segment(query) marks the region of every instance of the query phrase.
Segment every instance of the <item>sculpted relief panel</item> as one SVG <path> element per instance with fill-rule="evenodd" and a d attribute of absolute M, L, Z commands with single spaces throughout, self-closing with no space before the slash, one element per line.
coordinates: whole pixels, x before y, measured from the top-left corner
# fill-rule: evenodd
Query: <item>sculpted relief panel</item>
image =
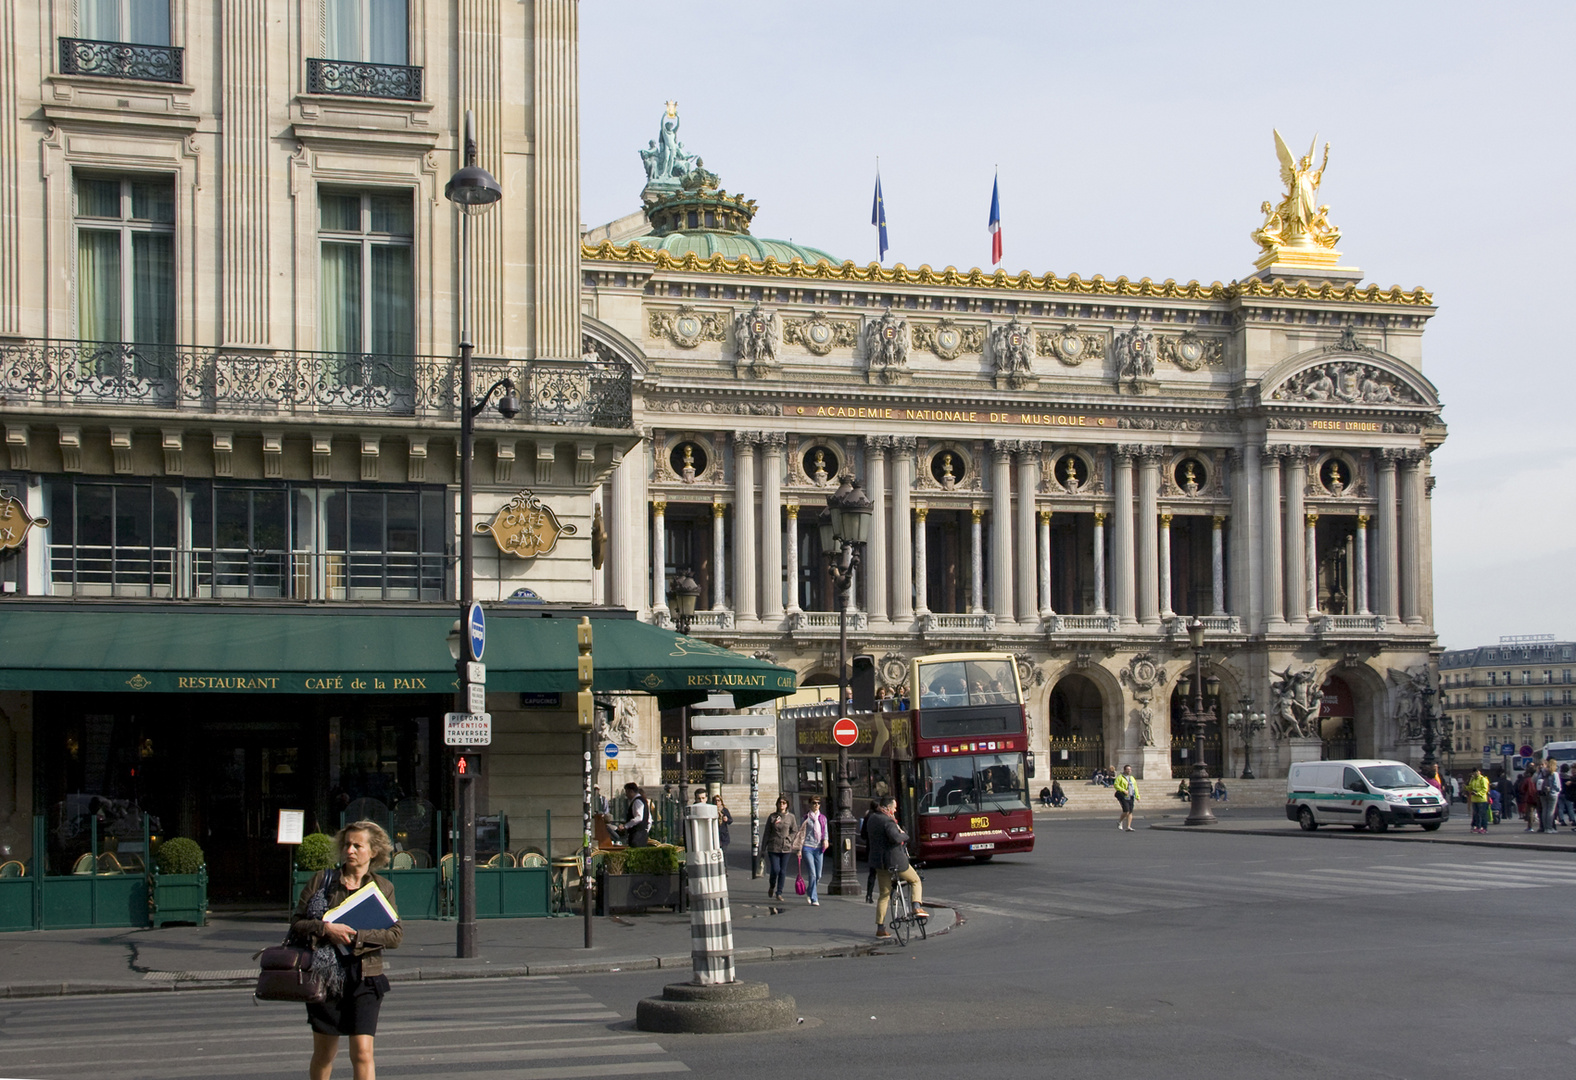
<path fill-rule="evenodd" d="M 1370 405 L 1395 403 L 1408 404 L 1424 404 L 1422 397 L 1412 388 L 1393 375 L 1372 364 L 1354 361 L 1339 361 L 1315 366 L 1294 375 L 1273 392 L 1274 400 L 1302 402 L 1334 402 Z"/>

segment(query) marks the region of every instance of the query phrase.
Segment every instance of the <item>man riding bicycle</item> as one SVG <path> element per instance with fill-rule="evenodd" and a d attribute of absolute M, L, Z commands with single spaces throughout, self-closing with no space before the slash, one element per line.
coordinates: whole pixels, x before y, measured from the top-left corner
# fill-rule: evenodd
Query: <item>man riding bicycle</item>
<path fill-rule="evenodd" d="M 895 876 L 909 884 L 912 893 L 913 913 L 917 918 L 929 918 L 928 912 L 921 907 L 922 885 L 920 877 L 910 864 L 905 844 L 909 837 L 896 821 L 896 799 L 892 795 L 878 801 L 877 810 L 870 820 L 867 839 L 869 864 L 877 869 L 880 888 L 877 904 L 877 938 L 887 938 L 892 935 L 886 927 L 886 918 Z"/>

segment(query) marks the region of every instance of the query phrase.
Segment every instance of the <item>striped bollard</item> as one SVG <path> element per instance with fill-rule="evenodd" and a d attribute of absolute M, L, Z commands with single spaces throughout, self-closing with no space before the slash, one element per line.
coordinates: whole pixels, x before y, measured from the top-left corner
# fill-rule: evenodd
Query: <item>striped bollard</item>
<path fill-rule="evenodd" d="M 688 880 L 690 896 L 693 982 L 697 985 L 729 984 L 735 982 L 730 906 L 724 854 L 720 844 L 716 806 L 706 803 L 687 805 L 685 817 Z"/>

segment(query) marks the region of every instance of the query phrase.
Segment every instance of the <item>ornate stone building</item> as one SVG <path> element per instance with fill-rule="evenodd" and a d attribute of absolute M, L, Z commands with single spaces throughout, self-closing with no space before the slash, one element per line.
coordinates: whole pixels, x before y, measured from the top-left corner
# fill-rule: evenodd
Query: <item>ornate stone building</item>
<path fill-rule="evenodd" d="M 643 210 L 586 234 L 581 293 L 586 332 L 598 353 L 626 358 L 635 370 L 634 412 L 644 451 L 626 456 L 603 490 L 613 554 L 597 585 L 607 599 L 666 622 L 674 574 L 688 568 L 702 588 L 695 634 L 797 668 L 803 683 L 834 679 L 839 621 L 815 524 L 842 471 L 852 471 L 876 507 L 849 619 L 854 649 L 874 655 L 889 690 L 902 681 L 904 656 L 984 647 L 1014 652 L 1031 696 L 1032 747 L 1061 776 L 1130 763 L 1146 777 L 1169 777 L 1185 760 L 1175 681 L 1190 659 L 1185 622 L 1203 618 L 1210 664 L 1223 681 L 1220 713 L 1251 700 L 1272 719 L 1253 756 L 1260 776 L 1283 775 L 1293 756 L 1416 756 L 1397 719 L 1406 706 L 1387 670 L 1428 671 L 1434 654 L 1429 454 L 1445 437 L 1437 391 L 1423 373 L 1422 333 L 1435 310 L 1429 292 L 1359 284 L 1360 272 L 1338 265 L 1325 207 L 1296 233 L 1286 224 L 1320 179 L 1281 149 L 1288 196 L 1256 238 L 1265 252 L 1258 274 L 1228 285 L 854 265 L 805 247 L 748 235 L 755 203 L 724 191 L 679 143 L 672 105 L 647 160 Z M 1242 739 L 1217 729 L 1207 735 L 1211 770 L 1241 771 Z"/>
<path fill-rule="evenodd" d="M 1546 743 L 1576 740 L 1576 643 L 1556 641 L 1553 635 L 1518 635 L 1501 637 L 1498 644 L 1443 652 L 1439 658 L 1439 712 L 1446 717 L 1448 745 L 1458 763 L 1469 766 L 1487 758 L 1498 764 L 1502 756 L 1517 756 L 1521 748 L 1530 745 L 1537 754 Z M 1512 755 L 1500 754 L 1506 743 L 1514 747 Z"/>

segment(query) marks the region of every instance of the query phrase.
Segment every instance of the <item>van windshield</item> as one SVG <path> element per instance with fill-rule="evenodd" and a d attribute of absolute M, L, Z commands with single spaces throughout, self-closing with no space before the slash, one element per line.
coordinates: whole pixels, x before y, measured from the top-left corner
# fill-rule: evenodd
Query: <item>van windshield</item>
<path fill-rule="evenodd" d="M 1398 764 L 1365 767 L 1360 770 L 1370 785 L 1382 789 L 1418 788 L 1430 785 L 1416 772 L 1406 765 Z"/>

